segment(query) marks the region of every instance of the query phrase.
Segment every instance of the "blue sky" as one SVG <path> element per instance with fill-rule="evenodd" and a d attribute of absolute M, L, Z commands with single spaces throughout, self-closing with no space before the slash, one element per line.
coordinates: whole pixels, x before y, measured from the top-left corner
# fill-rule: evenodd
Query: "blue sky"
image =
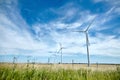
<path fill-rule="evenodd" d="M 63 49 L 63 61 L 66 62 L 70 62 L 73 58 L 75 63 L 76 62 L 87 63 L 85 40 L 85 34 L 81 33 L 72 32 L 72 30 L 85 30 L 92 20 L 96 17 L 95 21 L 93 23 L 88 31 L 90 44 L 89 49 L 90 47 L 90 62 L 93 63 L 99 62 L 100 63 L 120 63 L 120 9 L 120 0 L 0 0 L 0 61 L 3 62 L 12 62 L 13 57 L 15 56 L 18 58 L 18 62 L 25 62 L 27 61 L 27 57 L 29 56 L 31 61 L 35 58 L 37 63 L 38 62 L 47 62 L 47 61 L 49 57 L 51 58 L 51 62 L 54 62 L 54 58 L 56 63 L 60 61 L 60 54 L 59 54 L 54 53 L 60 49 L 59 43 L 61 43 L 63 47 L 66 47 L 66 49 Z M 53 56 L 56 54 L 56 58 Z"/>

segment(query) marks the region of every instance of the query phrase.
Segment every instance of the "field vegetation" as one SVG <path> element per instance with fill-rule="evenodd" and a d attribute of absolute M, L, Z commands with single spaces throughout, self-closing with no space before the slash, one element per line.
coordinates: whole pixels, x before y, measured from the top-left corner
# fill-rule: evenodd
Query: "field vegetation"
<path fill-rule="evenodd" d="M 66 64 L 64 65 L 60 64 L 54 65 L 50 64 L 49 65 L 47 64 L 41 64 L 43 65 L 37 64 L 0 64 L 0 80 L 120 80 L 120 67 L 118 66 L 116 66 L 116 68 L 110 70 L 109 68 L 105 70 L 99 69 L 100 68 L 92 69 L 96 67 L 94 67 L 86 68 L 88 67 L 84 68 L 75 68 L 76 66 L 77 65 L 67 65 L 72 67 L 65 68 L 62 66 L 67 66 Z M 60 66 L 58 67 L 57 65 L 58 65 Z M 78 67 L 78 64 L 77 66 Z M 104 66 L 105 68 L 105 65 Z"/>

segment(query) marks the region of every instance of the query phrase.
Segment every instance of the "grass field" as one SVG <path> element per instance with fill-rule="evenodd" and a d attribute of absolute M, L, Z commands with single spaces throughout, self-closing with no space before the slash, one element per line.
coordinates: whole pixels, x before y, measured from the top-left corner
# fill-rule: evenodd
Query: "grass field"
<path fill-rule="evenodd" d="M 93 64 L 88 68 L 86 64 L 16 64 L 4 63 L 0 63 L 0 80 L 120 80 L 120 65 L 106 65 L 104 64 L 105 65 L 100 64 L 102 65 L 97 65 Z"/>

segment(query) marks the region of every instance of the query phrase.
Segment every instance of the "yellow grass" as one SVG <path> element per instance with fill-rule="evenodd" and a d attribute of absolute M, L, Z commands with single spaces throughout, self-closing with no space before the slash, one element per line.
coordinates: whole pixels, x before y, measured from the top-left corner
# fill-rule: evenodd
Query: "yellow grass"
<path fill-rule="evenodd" d="M 45 68 L 58 69 L 72 69 L 76 70 L 81 69 L 90 69 L 94 71 L 95 70 L 105 71 L 106 70 L 115 70 L 116 68 L 116 67 L 120 66 L 120 65 L 106 64 L 99 64 L 98 66 L 95 64 L 91 64 L 90 67 L 87 67 L 87 64 L 34 64 L 34 68 L 36 69 Z M 0 63 L 0 67 L 12 67 L 15 65 L 11 63 Z M 23 63 L 17 63 L 16 65 L 15 63 L 16 67 L 17 68 L 26 68 L 27 66 L 27 64 Z M 29 64 L 29 67 L 33 67 L 33 64 Z"/>

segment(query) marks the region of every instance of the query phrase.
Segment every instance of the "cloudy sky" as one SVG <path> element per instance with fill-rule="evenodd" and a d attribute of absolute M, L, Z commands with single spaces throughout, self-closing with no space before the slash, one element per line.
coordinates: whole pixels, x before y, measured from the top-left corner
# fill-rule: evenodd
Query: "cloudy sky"
<path fill-rule="evenodd" d="M 72 58 L 75 62 L 86 63 L 87 59 L 86 54 L 87 56 L 86 47 L 86 38 L 84 33 L 73 32 L 73 31 L 80 30 L 85 30 L 94 18 L 95 18 L 95 20 L 90 27 L 88 31 L 89 39 L 90 47 L 89 45 L 90 55 L 90 62 L 93 63 L 97 62 L 102 63 L 120 63 L 120 0 L 0 0 L 0 62 L 12 62 L 13 57 L 16 56 L 18 60 L 18 62 L 23 62 L 27 61 L 28 55 L 31 60 L 31 62 L 34 57 L 36 60 L 36 62 L 47 62 L 48 58 L 50 58 L 52 63 L 54 58 L 56 63 L 60 61 L 60 53 L 56 53 L 59 49 L 60 48 L 59 44 L 60 42 L 64 48 L 65 46 L 65 49 L 63 49 L 63 62 L 71 62 Z"/>

